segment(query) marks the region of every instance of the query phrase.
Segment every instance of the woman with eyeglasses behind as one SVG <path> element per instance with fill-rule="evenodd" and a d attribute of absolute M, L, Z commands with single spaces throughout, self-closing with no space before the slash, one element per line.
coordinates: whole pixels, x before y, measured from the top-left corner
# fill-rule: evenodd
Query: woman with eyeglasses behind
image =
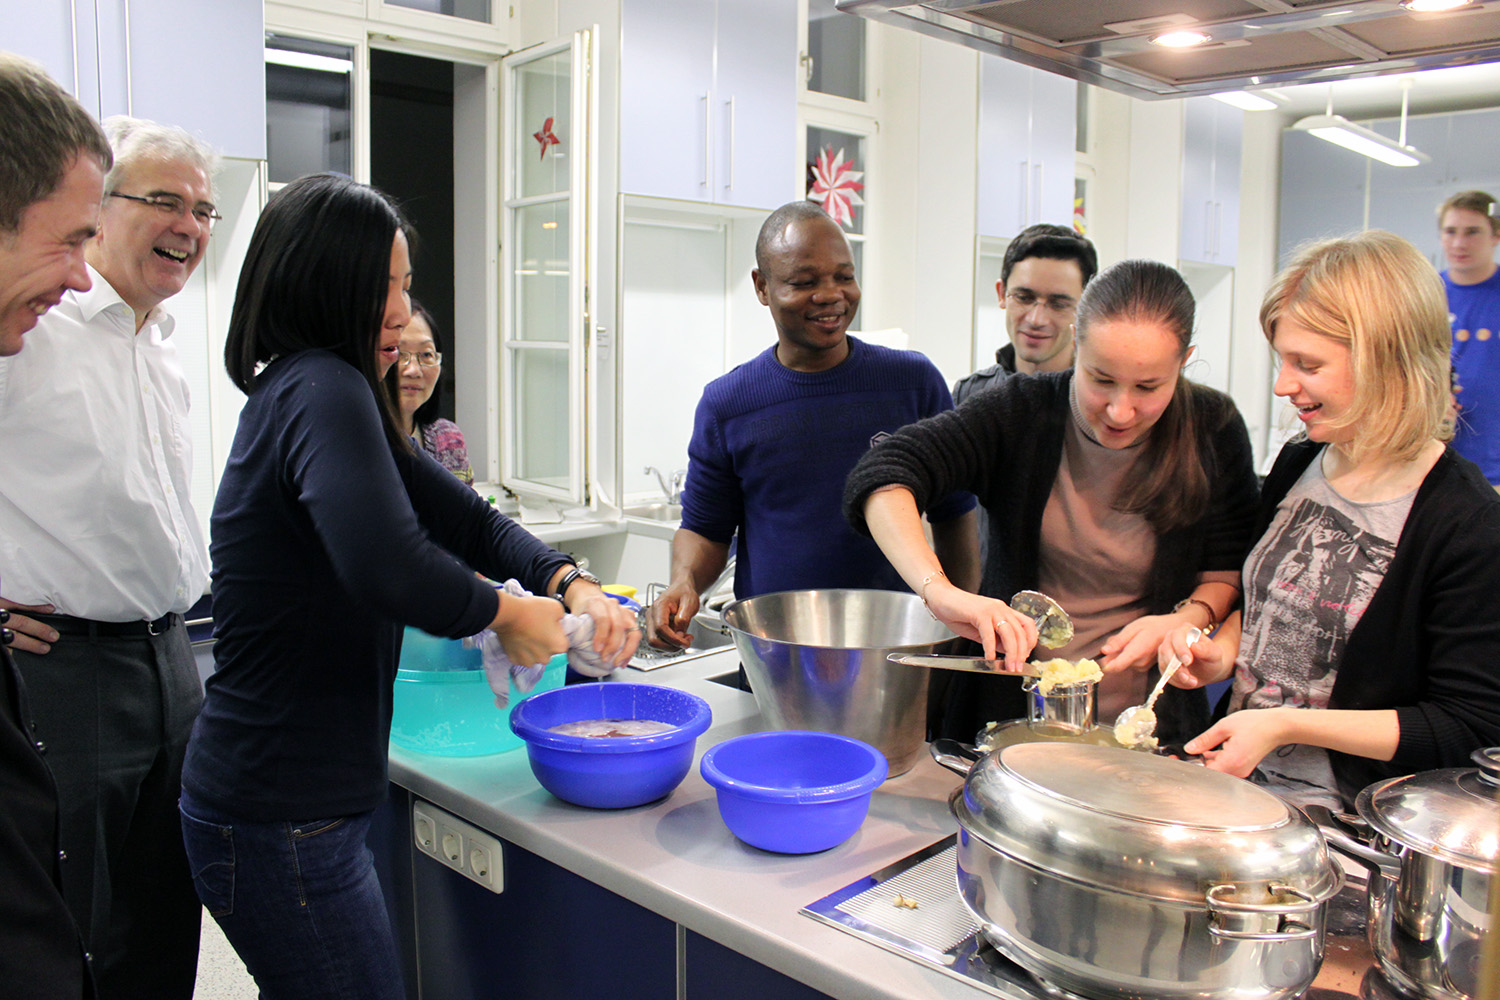
<path fill-rule="evenodd" d="M 374 811 L 386 797 L 388 737 L 402 625 L 454 639 L 493 629 L 513 664 L 540 664 L 568 648 L 561 621 L 563 606 L 594 619 L 596 651 L 616 666 L 625 664 L 640 638 L 630 614 L 562 554 L 540 542 L 411 445 L 380 382 L 410 317 L 408 227 L 386 195 L 345 177 L 325 173 L 297 179 L 277 194 L 262 213 L 249 243 L 226 339 L 226 369 L 247 396 L 211 519 L 216 666 L 186 752 L 180 806 L 184 838 L 198 895 L 243 960 L 265 999 L 406 1000 L 392 927 L 366 839 Z M 474 571 L 498 580 L 514 577 L 537 597 L 501 595 Z"/>
<path fill-rule="evenodd" d="M 413 298 L 411 302 L 411 319 L 401 336 L 398 359 L 387 377 L 387 388 L 397 401 L 402 429 L 419 447 L 465 483 L 473 484 L 474 475 L 468 459 L 464 436 L 457 424 L 438 415 L 440 406 L 439 384 L 443 356 L 437 323 L 425 307 Z"/>

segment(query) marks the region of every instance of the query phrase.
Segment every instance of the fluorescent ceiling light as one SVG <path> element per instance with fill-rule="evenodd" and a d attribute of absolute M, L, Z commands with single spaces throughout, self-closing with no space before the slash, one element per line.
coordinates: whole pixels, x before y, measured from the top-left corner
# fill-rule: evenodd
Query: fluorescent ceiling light
<path fill-rule="evenodd" d="M 1210 41 L 1210 36 L 1204 32 L 1188 29 L 1171 31 L 1152 37 L 1149 42 L 1163 47 L 1176 48 L 1190 47 L 1200 45 Z"/>
<path fill-rule="evenodd" d="M 1279 107 L 1277 103 L 1259 95 L 1244 91 L 1231 91 L 1209 95 L 1220 102 L 1248 111 L 1273 110 Z"/>
<path fill-rule="evenodd" d="M 284 49 L 266 47 L 264 59 L 266 63 L 326 72 L 341 73 L 347 74 L 352 72 L 352 61 L 333 57 Z"/>
<path fill-rule="evenodd" d="M 1306 117 L 1296 122 L 1293 127 L 1392 166 L 1411 166 L 1430 162 L 1430 157 L 1409 146 L 1404 146 L 1371 130 L 1351 122 L 1339 115 L 1324 114 Z"/>
<path fill-rule="evenodd" d="M 1454 10 L 1471 4 L 1474 0 L 1402 0 L 1401 6 L 1413 12 L 1440 12 Z"/>

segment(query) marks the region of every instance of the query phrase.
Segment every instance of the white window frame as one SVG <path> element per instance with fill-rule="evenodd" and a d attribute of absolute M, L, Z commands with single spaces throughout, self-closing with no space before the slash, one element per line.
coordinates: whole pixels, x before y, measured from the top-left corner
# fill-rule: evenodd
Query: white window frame
<path fill-rule="evenodd" d="M 561 487 L 520 476 L 515 434 L 522 424 L 518 419 L 519 394 L 507 390 L 515 376 L 517 352 L 558 349 L 553 342 L 526 341 L 514 336 L 516 295 L 506 294 L 514 266 L 514 211 L 540 202 L 539 198 L 516 198 L 514 165 L 521 154 L 516 126 L 502 129 L 501 154 L 500 352 L 499 377 L 507 414 L 500 440 L 501 484 L 514 492 L 595 508 L 599 507 L 598 449 L 592 446 L 590 429 L 598 426 L 598 370 L 594 285 L 598 275 L 596 235 L 598 231 L 597 162 L 598 94 L 592 45 L 598 29 L 588 29 L 519 51 L 502 60 L 501 116 L 513 124 L 511 66 L 571 50 L 573 54 L 573 83 L 570 96 L 573 133 L 569 188 L 569 247 L 570 257 L 568 339 L 566 343 L 571 403 L 567 410 L 550 416 L 565 416 L 568 422 L 567 484 Z"/>

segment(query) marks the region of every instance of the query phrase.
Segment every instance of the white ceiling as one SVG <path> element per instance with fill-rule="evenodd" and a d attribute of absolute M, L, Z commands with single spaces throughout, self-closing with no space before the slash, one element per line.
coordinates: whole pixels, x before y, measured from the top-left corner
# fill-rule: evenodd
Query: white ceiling
<path fill-rule="evenodd" d="M 1424 114 L 1500 106 L 1500 62 L 1476 65 L 1429 70 L 1405 74 L 1360 78 L 1255 91 L 1277 100 L 1281 106 L 1280 113 L 1290 121 L 1309 115 L 1324 113 L 1331 91 L 1334 113 L 1354 120 L 1395 116 L 1401 112 L 1402 80 L 1410 80 L 1410 114 Z"/>

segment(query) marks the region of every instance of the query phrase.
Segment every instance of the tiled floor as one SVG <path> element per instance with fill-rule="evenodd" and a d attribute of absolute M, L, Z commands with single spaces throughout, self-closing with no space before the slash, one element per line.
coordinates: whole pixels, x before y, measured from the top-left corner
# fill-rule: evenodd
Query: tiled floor
<path fill-rule="evenodd" d="M 205 912 L 203 922 L 195 1000 L 257 1000 L 258 993 L 251 978 L 237 955 L 223 936 L 216 922 Z"/>

